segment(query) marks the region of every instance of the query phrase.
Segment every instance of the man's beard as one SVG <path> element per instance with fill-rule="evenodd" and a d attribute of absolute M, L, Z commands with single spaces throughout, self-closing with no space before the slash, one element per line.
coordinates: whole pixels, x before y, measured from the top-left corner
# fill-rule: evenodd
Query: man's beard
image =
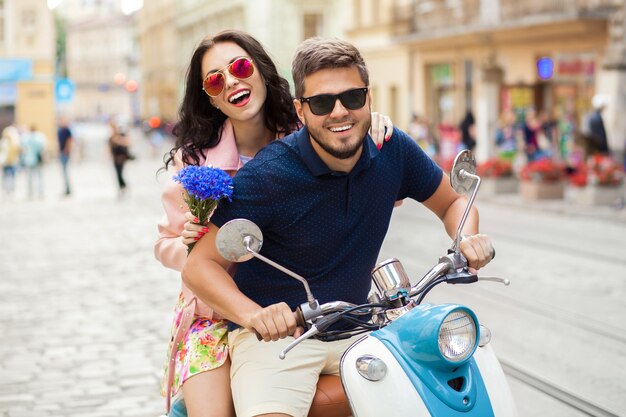
<path fill-rule="evenodd" d="M 309 134 L 312 139 L 326 152 L 332 156 L 339 159 L 348 159 L 355 155 L 362 146 L 367 135 L 367 128 L 360 136 L 360 140 L 351 145 L 346 146 L 342 143 L 341 148 L 333 148 L 329 143 L 325 143 L 316 136 L 323 136 L 324 132 L 320 135 L 316 135 L 317 129 L 313 130 L 309 128 Z M 355 122 L 354 127 L 358 126 Z"/>
<path fill-rule="evenodd" d="M 341 159 L 348 159 L 356 154 L 360 147 L 362 146 L 364 138 L 353 146 L 351 147 L 344 147 L 341 149 L 336 149 L 321 141 L 309 131 L 310 137 L 325 151 L 329 154 L 336 158 Z"/>

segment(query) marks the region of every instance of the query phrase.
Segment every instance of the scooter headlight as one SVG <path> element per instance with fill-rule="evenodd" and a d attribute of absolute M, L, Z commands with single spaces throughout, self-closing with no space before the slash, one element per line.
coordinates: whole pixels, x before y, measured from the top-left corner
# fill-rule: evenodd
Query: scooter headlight
<path fill-rule="evenodd" d="M 477 346 L 480 333 L 476 316 L 469 308 L 455 304 L 442 304 L 436 305 L 422 304 L 415 307 L 385 327 L 371 334 L 384 342 L 388 346 L 393 346 L 391 350 L 398 351 L 398 354 L 406 358 L 409 363 L 449 373 L 470 360 Z"/>
<path fill-rule="evenodd" d="M 476 347 L 477 335 L 476 323 L 471 315 L 467 312 L 463 310 L 455 310 L 448 314 L 443 321 L 439 329 L 438 338 L 439 349 L 442 355 L 451 362 L 461 362 L 471 355 Z"/>

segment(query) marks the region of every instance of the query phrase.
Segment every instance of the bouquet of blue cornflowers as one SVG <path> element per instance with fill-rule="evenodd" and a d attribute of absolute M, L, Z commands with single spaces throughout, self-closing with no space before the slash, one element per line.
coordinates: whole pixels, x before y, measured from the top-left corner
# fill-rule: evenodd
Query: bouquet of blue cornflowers
<path fill-rule="evenodd" d="M 224 171 L 220 169 L 207 166 L 197 166 L 189 165 L 180 170 L 173 178 L 173 180 L 180 183 L 185 190 L 184 199 L 188 206 L 190 211 L 198 220 L 200 224 L 206 224 L 209 216 L 216 207 L 218 203 L 222 198 L 231 201 L 233 190 L 232 178 Z M 190 253 L 195 243 L 188 245 L 188 254 Z"/>

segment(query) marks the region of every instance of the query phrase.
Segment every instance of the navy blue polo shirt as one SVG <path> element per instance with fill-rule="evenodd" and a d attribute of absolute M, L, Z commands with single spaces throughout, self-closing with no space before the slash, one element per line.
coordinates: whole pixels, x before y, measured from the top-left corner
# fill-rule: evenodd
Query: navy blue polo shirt
<path fill-rule="evenodd" d="M 391 140 L 379 151 L 368 136 L 364 143 L 364 151 L 352 171 L 346 174 L 331 171 L 315 152 L 310 142 L 308 131 L 306 127 L 267 146 L 240 170 L 234 178 L 234 192 L 232 202 L 221 202 L 210 221 L 220 227 L 230 219 L 245 218 L 257 224 L 263 232 L 264 239 L 261 254 L 306 278 L 315 297 L 322 303 L 339 300 L 358 304 L 366 302 L 371 284 L 371 272 L 375 264 L 390 221 L 395 201 L 407 198 L 423 201 L 432 195 L 440 183 L 443 172 L 407 134 L 395 128 Z M 298 281 L 253 257 L 250 261 L 239 264 L 234 280 L 244 294 L 263 307 L 283 301 L 293 309 L 307 300 L 303 285 Z"/>

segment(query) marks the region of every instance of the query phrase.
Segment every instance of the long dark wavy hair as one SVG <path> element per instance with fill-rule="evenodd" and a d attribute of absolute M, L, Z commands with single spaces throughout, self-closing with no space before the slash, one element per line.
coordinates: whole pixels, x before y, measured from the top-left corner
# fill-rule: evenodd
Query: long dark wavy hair
<path fill-rule="evenodd" d="M 201 159 L 206 157 L 205 150 L 215 146 L 220 142 L 222 128 L 227 116 L 211 104 L 209 98 L 202 89 L 202 60 L 206 52 L 217 43 L 234 42 L 249 54 L 266 85 L 267 95 L 263 108 L 265 125 L 269 130 L 278 134 L 288 134 L 298 123 L 298 119 L 289 89 L 289 82 L 279 75 L 276 66 L 261 44 L 248 33 L 235 30 L 225 30 L 202 40 L 193 53 L 186 75 L 185 95 L 179 110 L 179 120 L 173 130 L 176 140 L 175 147 L 164 157 L 165 169 L 172 163 L 175 154 L 181 149 L 183 163 L 189 165 L 198 165 Z"/>

